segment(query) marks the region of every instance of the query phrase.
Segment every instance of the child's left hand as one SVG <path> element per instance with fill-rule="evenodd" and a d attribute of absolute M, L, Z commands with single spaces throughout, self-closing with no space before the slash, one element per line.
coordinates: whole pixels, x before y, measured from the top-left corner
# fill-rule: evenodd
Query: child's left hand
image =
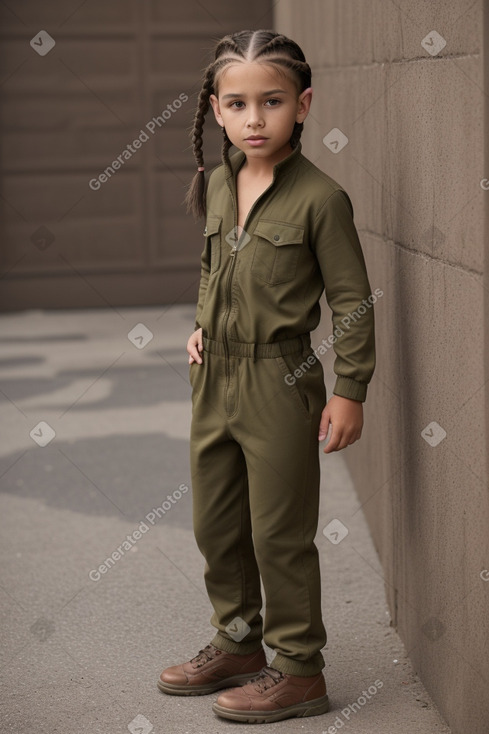
<path fill-rule="evenodd" d="M 352 444 L 361 437 L 363 425 L 363 406 L 362 402 L 342 397 L 343 396 L 333 395 L 328 402 L 323 410 L 320 424 L 318 440 L 323 441 L 327 436 L 330 423 L 332 427 L 332 430 L 329 442 L 324 449 L 324 453 L 340 450 Z"/>

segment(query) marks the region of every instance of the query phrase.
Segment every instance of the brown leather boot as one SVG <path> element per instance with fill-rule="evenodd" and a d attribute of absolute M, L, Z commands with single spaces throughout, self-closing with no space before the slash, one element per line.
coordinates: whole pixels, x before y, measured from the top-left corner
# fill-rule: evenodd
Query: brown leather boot
<path fill-rule="evenodd" d="M 221 694 L 213 705 L 213 711 L 220 717 L 248 723 L 268 723 L 294 717 L 305 717 L 326 713 L 329 709 L 329 701 L 326 692 L 326 684 L 322 673 L 309 677 L 304 677 L 285 674 L 266 665 L 259 675 L 241 687 L 235 688 Z"/>
<path fill-rule="evenodd" d="M 208 694 L 220 689 L 239 685 L 248 681 L 256 675 L 267 664 L 263 648 L 250 654 L 242 655 L 228 653 L 217 648 L 211 643 L 202 650 L 188 662 L 165 669 L 161 674 L 157 684 L 164 693 L 176 695 L 201 695 Z"/>

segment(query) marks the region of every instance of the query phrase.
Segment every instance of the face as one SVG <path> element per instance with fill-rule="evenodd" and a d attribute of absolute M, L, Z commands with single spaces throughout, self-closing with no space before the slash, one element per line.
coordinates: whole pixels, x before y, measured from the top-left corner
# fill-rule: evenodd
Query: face
<path fill-rule="evenodd" d="M 295 122 L 302 123 L 308 115 L 312 97 L 312 88 L 305 89 L 299 96 L 296 86 L 291 78 L 278 72 L 272 65 L 255 62 L 238 62 L 229 64 L 223 71 L 219 79 L 218 96 L 210 95 L 210 99 L 217 122 L 225 128 L 228 137 L 234 145 L 245 153 L 247 157 L 276 159 L 288 155 L 292 150 L 289 141 L 292 134 Z M 249 140 L 250 136 L 262 139 L 254 142 Z"/>

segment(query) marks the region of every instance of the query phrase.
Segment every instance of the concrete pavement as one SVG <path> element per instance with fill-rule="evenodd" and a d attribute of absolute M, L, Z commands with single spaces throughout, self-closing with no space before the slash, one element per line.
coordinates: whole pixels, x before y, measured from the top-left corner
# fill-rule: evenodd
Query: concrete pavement
<path fill-rule="evenodd" d="M 211 611 L 203 582 L 203 561 L 193 538 L 191 519 L 191 486 L 188 461 L 190 393 L 185 345 L 194 323 L 194 305 L 173 307 L 12 313 L 0 315 L 0 399 L 2 403 L 2 434 L 0 452 L 2 652 L 1 669 L 4 730 L 40 734 L 115 734 L 119 732 L 202 734 L 253 728 L 219 719 L 210 710 L 216 695 L 189 698 L 164 696 L 155 686 L 160 669 L 195 655 L 214 635 L 209 623 Z M 450 734 L 410 664 L 399 637 L 389 624 L 381 568 L 341 454 L 322 455 L 322 501 L 317 543 L 321 553 L 324 618 L 328 633 L 325 674 L 333 710 L 323 716 L 268 724 L 279 732 L 371 734 Z M 321 531 L 333 521 L 337 521 L 327 537 Z M 332 387 L 331 370 L 327 379 L 328 395 Z"/>

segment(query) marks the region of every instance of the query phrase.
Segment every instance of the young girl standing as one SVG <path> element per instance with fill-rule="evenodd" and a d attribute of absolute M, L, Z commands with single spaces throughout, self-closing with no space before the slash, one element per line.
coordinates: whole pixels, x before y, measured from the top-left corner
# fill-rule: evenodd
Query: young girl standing
<path fill-rule="evenodd" d="M 195 329 L 187 344 L 192 391 L 191 464 L 194 530 L 197 543 L 206 560 L 205 583 L 214 611 L 211 622 L 217 631 L 213 639 L 191 661 L 164 669 L 157 684 L 165 693 L 181 695 L 207 694 L 226 687 L 212 708 L 220 717 L 247 722 L 263 722 L 324 713 L 329 707 L 323 674 L 326 633 L 321 614 L 321 591 L 318 552 L 314 542 L 318 521 L 320 471 L 318 445 L 332 429 L 325 453 L 345 448 L 360 438 L 367 387 L 375 367 L 374 322 L 370 288 L 350 200 L 342 187 L 302 155 L 300 137 L 312 100 L 311 71 L 298 44 L 281 34 L 266 30 L 246 30 L 222 37 L 215 49 L 215 60 L 206 68 L 191 137 L 198 170 L 186 197 L 187 205 L 196 217 L 205 216 L 205 237 Z M 310 332 L 318 326 L 323 289 L 332 312 L 336 381 L 333 396 L 327 401 L 322 366 L 310 344 Z M 205 177 L 202 147 L 203 124 L 210 105 L 223 132 L 222 162 Z M 261 640 L 276 653 L 268 666 Z M 260 578 L 265 592 L 265 612 L 263 620 Z M 232 144 L 239 150 L 230 157 L 228 152 Z"/>

